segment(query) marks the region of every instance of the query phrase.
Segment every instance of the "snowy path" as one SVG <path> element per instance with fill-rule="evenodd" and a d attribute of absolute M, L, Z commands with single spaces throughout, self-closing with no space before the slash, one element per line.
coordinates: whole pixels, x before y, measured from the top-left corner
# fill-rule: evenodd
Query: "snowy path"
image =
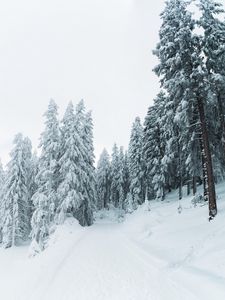
<path fill-rule="evenodd" d="M 76 240 L 65 257 L 58 261 L 52 271 L 50 276 L 43 274 L 40 283 L 40 287 L 37 283 L 35 288 L 28 298 L 30 300 L 36 300 L 40 299 L 47 300 L 77 300 L 146 300 L 181 299 L 185 300 L 198 299 L 186 289 L 179 287 L 162 273 L 164 263 L 149 254 L 140 248 L 123 234 L 121 230 L 121 224 L 116 224 L 100 223 L 88 228 L 80 239 Z"/>
<path fill-rule="evenodd" d="M 40 299 L 40 293 L 42 299 L 58 299 L 62 300 L 73 299 L 85 300 L 92 299 L 102 300 L 119 299 L 143 299 L 161 299 L 153 297 L 154 289 L 158 291 L 158 283 L 154 278 L 156 274 L 156 270 L 139 257 L 136 253 L 136 249 L 132 249 L 126 242 L 120 231 L 120 226 L 117 224 L 98 224 L 88 229 L 81 240 L 75 242 L 69 253 L 59 262 L 55 269 L 54 275 L 46 284 L 47 288 L 40 292 L 38 289 L 37 295 L 33 294 L 31 299 Z"/>

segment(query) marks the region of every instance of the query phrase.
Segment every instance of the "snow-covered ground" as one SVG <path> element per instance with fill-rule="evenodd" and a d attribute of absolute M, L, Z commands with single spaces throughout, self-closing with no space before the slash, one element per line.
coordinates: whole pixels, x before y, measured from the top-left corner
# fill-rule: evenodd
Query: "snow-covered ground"
<path fill-rule="evenodd" d="M 70 219 L 56 230 L 51 239 L 49 247 L 41 254 L 33 258 L 28 257 L 28 246 L 5 250 L 0 248 L 0 299 L 5 300 L 161 300 L 225 300 L 225 184 L 220 184 L 217 188 L 219 197 L 218 202 L 219 213 L 215 220 L 209 224 L 207 217 L 207 206 L 198 205 L 195 209 L 191 203 L 191 197 L 186 197 L 182 202 L 182 213 L 178 214 L 177 208 L 176 193 L 172 193 L 164 202 L 151 202 L 151 211 L 147 211 L 144 205 L 131 215 L 126 216 L 125 221 L 118 223 L 115 212 L 97 214 L 102 217 L 97 219 L 95 225 L 89 228 L 81 228 L 74 219 Z"/>

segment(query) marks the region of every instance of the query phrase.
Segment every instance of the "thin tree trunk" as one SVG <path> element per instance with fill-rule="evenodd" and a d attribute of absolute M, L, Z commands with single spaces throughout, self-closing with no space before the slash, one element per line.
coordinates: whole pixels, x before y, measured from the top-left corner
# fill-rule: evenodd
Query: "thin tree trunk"
<path fill-rule="evenodd" d="M 224 109 L 223 105 L 224 99 L 222 99 L 221 92 L 219 92 L 218 95 L 217 99 L 218 101 L 219 117 L 220 117 L 221 129 L 222 132 L 221 133 L 222 142 L 224 150 L 224 159 L 225 157 L 225 124 Z"/>
<path fill-rule="evenodd" d="M 193 176 L 193 196 L 195 196 L 197 192 L 197 187 L 196 176 Z"/>
<path fill-rule="evenodd" d="M 189 196 L 191 192 L 190 181 L 191 180 L 188 180 L 187 185 L 187 196 Z"/>
<path fill-rule="evenodd" d="M 203 185 L 204 197 L 205 201 L 208 201 L 208 197 L 207 180 L 207 174 L 206 163 L 206 159 L 204 153 L 205 149 L 204 151 L 204 146 L 202 138 L 202 135 L 200 140 L 201 152 L 202 164 L 203 180 Z"/>
<path fill-rule="evenodd" d="M 182 156 L 181 152 L 181 148 L 179 142 L 178 144 L 178 149 L 179 161 L 178 165 L 179 163 L 179 199 L 180 201 L 183 197 L 183 181 L 182 174 L 183 173 L 182 166 L 182 160 L 181 156 Z"/>
<path fill-rule="evenodd" d="M 204 107 L 203 100 L 200 96 L 197 97 L 199 116 L 200 116 L 201 130 L 201 135 L 203 148 L 203 152 L 204 162 L 206 173 L 205 175 L 207 196 L 209 205 L 209 220 L 213 219 L 216 216 L 217 212 L 216 196 L 214 180 L 213 174 L 212 161 L 210 148 L 209 141 L 208 132 L 206 122 Z"/>

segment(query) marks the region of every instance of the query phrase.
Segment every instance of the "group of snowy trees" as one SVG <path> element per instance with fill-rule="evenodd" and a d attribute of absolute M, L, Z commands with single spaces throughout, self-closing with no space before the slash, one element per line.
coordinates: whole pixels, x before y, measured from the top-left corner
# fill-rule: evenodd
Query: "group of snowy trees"
<path fill-rule="evenodd" d="M 195 194 L 197 181 L 202 181 L 204 185 L 204 195 L 209 204 L 209 216 L 211 220 L 217 213 L 215 182 L 223 178 L 225 163 L 224 137 L 225 133 L 224 121 L 225 113 L 224 91 L 225 83 L 224 71 L 225 53 L 225 22 L 219 19 L 223 11 L 221 4 L 211 0 L 188 1 L 182 0 L 171 0 L 166 2 L 166 7 L 161 16 L 163 22 L 159 34 L 160 40 L 154 53 L 160 61 L 155 70 L 160 79 L 162 90 L 155 101 L 154 107 L 149 110 L 146 125 L 147 142 L 152 143 L 151 129 L 156 134 L 154 142 L 158 144 L 152 166 L 152 159 L 148 160 L 151 170 L 154 163 L 158 158 L 159 175 L 153 174 L 153 183 L 155 175 L 157 188 L 163 190 L 162 195 L 171 188 L 179 187 L 181 199 L 183 184 L 191 185 Z M 190 4 L 196 4 L 201 16 L 196 21 L 189 10 Z M 153 115 L 157 115 L 155 124 L 151 126 L 151 119 Z"/>
<path fill-rule="evenodd" d="M 45 129 L 41 136 L 41 140 L 40 144 L 41 152 L 40 157 L 32 153 L 32 148 L 30 140 L 19 134 L 14 138 L 14 147 L 11 153 L 11 159 L 5 172 L 0 164 L 0 225 L 1 241 L 4 247 L 10 247 L 18 244 L 30 238 L 36 243 L 41 250 L 45 248 L 47 239 L 54 225 L 63 222 L 68 214 L 73 216 L 84 226 L 93 224 L 93 208 L 95 205 L 95 179 L 93 137 L 93 129 L 91 113 L 86 112 L 83 100 L 78 104 L 75 109 L 72 103 L 69 104 L 61 124 L 58 119 L 57 105 L 52 99 L 45 114 Z"/>
<path fill-rule="evenodd" d="M 100 157 L 96 170 L 97 186 L 97 205 L 98 209 L 108 208 L 111 205 L 117 208 L 126 210 L 127 212 L 131 212 L 138 207 L 137 206 L 145 201 L 146 190 L 145 175 L 145 165 L 143 155 L 143 136 L 144 132 L 141 123 L 140 118 L 136 118 L 132 128 L 130 142 L 128 151 L 126 153 L 121 146 L 120 148 L 115 144 L 112 150 L 111 158 L 105 149 Z"/>
<path fill-rule="evenodd" d="M 209 218 L 212 219 L 217 213 L 215 183 L 224 179 L 225 167 L 225 32 L 225 22 L 221 16 L 224 12 L 220 4 L 212 0 L 198 0 L 193 1 L 179 0 L 167 0 L 165 9 L 161 15 L 162 23 L 159 34 L 159 42 L 154 53 L 158 57 L 159 63 L 154 70 L 159 77 L 161 84 L 161 90 L 154 101 L 154 105 L 149 108 L 144 124 L 144 129 L 140 123 L 140 119 L 137 118 L 133 126 L 128 153 L 123 156 L 118 154 L 118 149 L 114 146 L 111 165 L 107 153 L 103 152 L 97 170 L 98 191 L 100 207 L 105 206 L 108 198 L 116 205 L 135 207 L 146 199 L 157 199 L 164 200 L 166 194 L 173 189 L 179 189 L 179 199 L 182 199 L 183 187 L 186 186 L 188 195 L 193 189 L 193 196 L 197 191 L 197 186 L 202 183 L 204 187 L 204 199 L 209 202 Z M 191 6 L 195 5 L 199 11 L 201 16 L 197 21 L 190 11 Z"/>

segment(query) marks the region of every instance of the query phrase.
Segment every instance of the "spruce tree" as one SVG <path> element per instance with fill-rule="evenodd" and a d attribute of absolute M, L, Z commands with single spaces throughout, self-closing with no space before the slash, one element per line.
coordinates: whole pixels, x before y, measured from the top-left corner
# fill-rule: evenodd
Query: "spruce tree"
<path fill-rule="evenodd" d="M 130 183 L 130 190 L 134 204 L 140 204 L 144 203 L 145 197 L 145 187 L 144 170 L 143 147 L 143 128 L 139 117 L 137 117 L 134 122 L 132 128 L 130 140 L 128 153 L 129 157 L 129 161 Z"/>
<path fill-rule="evenodd" d="M 14 140 L 14 147 L 11 153 L 10 152 L 11 159 L 7 167 L 6 178 L 4 186 L 3 205 L 3 226 L 2 230 L 3 240 L 3 244 L 6 248 L 17 245 L 28 238 L 30 229 L 29 214 L 29 177 L 30 173 L 28 169 L 27 146 L 27 140 L 24 140 L 22 134 L 17 134 Z"/>
<path fill-rule="evenodd" d="M 208 75 L 208 80 L 210 83 L 210 89 L 208 95 L 209 99 L 208 110 L 206 110 L 209 126 L 211 136 L 210 139 L 214 157 L 213 162 L 216 167 L 214 167 L 216 180 L 218 178 L 223 179 L 224 175 L 225 157 L 225 96 L 225 72 L 223 66 L 225 62 L 225 49 L 224 51 L 225 43 L 225 21 L 218 18 L 224 14 L 222 4 L 212 0 L 200 0 L 198 4 L 202 15 L 198 23 L 199 27 L 202 28 L 204 33 L 202 41 L 202 47 L 206 60 L 206 67 Z"/>
<path fill-rule="evenodd" d="M 45 124 L 45 129 L 41 136 L 41 140 L 40 144 L 41 150 L 41 154 L 38 165 L 38 172 L 35 179 L 36 187 L 36 191 L 32 198 L 32 200 L 34 207 L 34 211 L 31 222 L 32 228 L 31 236 L 33 240 L 35 240 L 42 250 L 45 246 L 50 232 L 50 228 L 53 223 L 55 215 L 55 211 L 58 204 L 57 192 L 58 182 L 58 158 L 60 146 L 59 141 L 59 127 L 57 106 L 53 99 L 48 104 L 48 109 L 44 115 L 46 119 Z"/>
<path fill-rule="evenodd" d="M 99 209 L 108 208 L 108 207 L 110 200 L 111 180 L 110 159 L 108 152 L 104 149 L 100 156 L 97 166 L 96 174 L 97 182 L 97 208 Z"/>
<path fill-rule="evenodd" d="M 59 172 L 59 178 L 60 182 L 58 190 L 58 193 L 60 201 L 58 209 L 58 220 L 62 223 L 65 219 L 67 214 L 69 213 L 79 220 L 81 225 L 91 225 L 93 221 L 93 209 L 92 205 L 94 196 L 93 167 L 93 158 L 92 131 L 92 122 L 89 115 L 85 115 L 85 110 L 83 102 L 82 100 L 76 107 L 76 112 L 74 112 L 74 105 L 70 102 L 68 106 L 62 122 L 61 135 L 61 153 L 59 163 L 60 167 Z"/>
<path fill-rule="evenodd" d="M 113 206 L 118 207 L 120 202 L 121 190 L 120 171 L 120 165 L 119 150 L 117 145 L 115 144 L 114 144 L 112 152 L 111 167 L 111 190 L 110 201 Z"/>
<path fill-rule="evenodd" d="M 95 186 L 96 188 L 94 162 L 95 158 L 94 154 L 93 137 L 93 122 L 91 112 L 86 113 L 85 110 L 84 102 L 85 101 L 81 100 L 76 107 L 75 121 L 77 125 L 78 134 L 81 138 L 83 150 L 81 153 L 80 163 L 84 172 L 82 176 L 80 177 L 83 197 L 83 200 L 80 206 L 74 213 L 74 215 L 82 226 L 89 226 L 93 224 L 93 210 L 95 209 L 96 193 Z"/>

